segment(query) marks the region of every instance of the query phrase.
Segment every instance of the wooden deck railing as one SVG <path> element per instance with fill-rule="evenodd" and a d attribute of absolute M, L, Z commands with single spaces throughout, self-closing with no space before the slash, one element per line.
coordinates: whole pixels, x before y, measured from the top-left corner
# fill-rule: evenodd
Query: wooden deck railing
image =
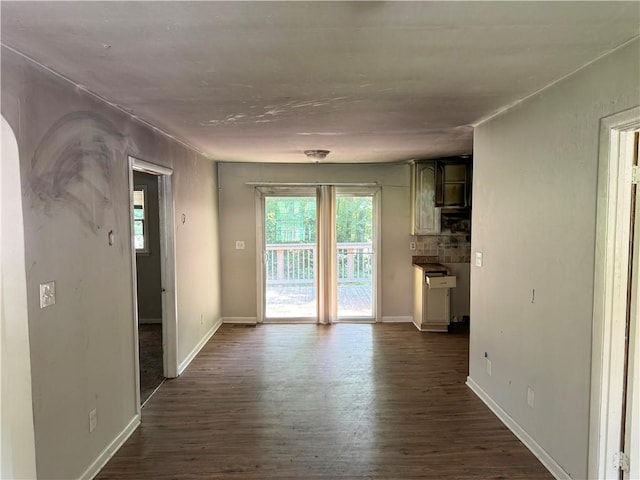
<path fill-rule="evenodd" d="M 310 281 L 314 278 L 316 255 L 316 244 L 267 244 L 266 249 L 266 266 L 267 280 L 282 282 L 301 282 Z M 338 281 L 342 283 L 366 281 L 371 279 L 373 256 L 372 245 L 368 243 L 337 243 Z"/>

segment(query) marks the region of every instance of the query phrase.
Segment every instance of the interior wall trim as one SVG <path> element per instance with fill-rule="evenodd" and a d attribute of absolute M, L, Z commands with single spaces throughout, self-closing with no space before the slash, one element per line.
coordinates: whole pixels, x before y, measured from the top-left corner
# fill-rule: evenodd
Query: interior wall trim
<path fill-rule="evenodd" d="M 473 391 L 502 422 L 540 461 L 557 480 L 571 480 L 572 477 L 511 417 L 471 378 L 467 377 L 466 385 Z"/>
<path fill-rule="evenodd" d="M 382 323 L 412 323 L 413 321 L 413 317 L 411 316 L 383 316 L 381 320 Z"/>
<path fill-rule="evenodd" d="M 225 317 L 222 319 L 222 323 L 227 324 L 257 324 L 257 317 Z"/>
<path fill-rule="evenodd" d="M 141 423 L 141 417 L 139 413 L 136 414 L 127 425 L 101 453 L 79 478 L 79 480 L 92 480 L 99 472 L 128 439 Z"/>
<path fill-rule="evenodd" d="M 171 176 L 173 173 L 173 168 L 167 167 L 143 160 L 136 157 L 130 155 L 129 157 L 133 160 L 133 167 L 134 171 L 144 172 L 153 175 L 164 175 Z"/>
<path fill-rule="evenodd" d="M 181 375 L 197 355 L 204 346 L 211 338 L 221 326 L 223 322 L 220 317 L 214 324 L 211 328 L 202 338 L 182 362 L 179 363 L 178 368 L 178 375 Z"/>
<path fill-rule="evenodd" d="M 596 240 L 594 254 L 594 283 L 592 331 L 588 466 L 588 479 L 613 478 L 618 477 L 618 470 L 610 459 L 620 450 L 623 411 L 626 322 L 627 309 L 628 269 L 631 261 L 630 252 L 632 209 L 632 161 L 634 154 L 634 132 L 640 129 L 640 105 L 602 118 L 600 124 L 596 221 Z M 629 334 L 632 342 L 633 330 Z"/>

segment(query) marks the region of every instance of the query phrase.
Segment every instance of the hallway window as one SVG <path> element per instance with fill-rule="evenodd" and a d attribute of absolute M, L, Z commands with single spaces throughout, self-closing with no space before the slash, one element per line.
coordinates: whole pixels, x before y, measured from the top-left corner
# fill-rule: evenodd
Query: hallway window
<path fill-rule="evenodd" d="M 133 191 L 134 217 L 134 241 L 136 253 L 149 253 L 148 244 L 148 235 L 146 235 L 145 221 L 146 219 L 146 186 L 135 186 Z"/>

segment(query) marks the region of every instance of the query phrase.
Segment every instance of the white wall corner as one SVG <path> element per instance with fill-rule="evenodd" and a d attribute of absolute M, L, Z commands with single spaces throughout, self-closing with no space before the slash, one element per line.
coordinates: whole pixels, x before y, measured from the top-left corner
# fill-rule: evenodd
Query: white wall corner
<path fill-rule="evenodd" d="M 187 356 L 178 366 L 178 375 L 181 375 L 184 371 L 190 364 L 204 346 L 211 338 L 221 326 L 223 322 L 220 317 L 213 325 L 210 329 L 202 338 L 198 343 Z"/>
<path fill-rule="evenodd" d="M 381 321 L 383 322 L 381 323 L 412 323 L 413 321 L 413 317 L 411 316 L 383 316 Z"/>
<path fill-rule="evenodd" d="M 557 480 L 571 480 L 571 476 L 509 415 L 471 378 L 467 377 L 466 385 L 476 394 L 503 423 L 540 461 Z"/>
<path fill-rule="evenodd" d="M 92 480 L 99 472 L 128 439 L 140 424 L 141 420 L 140 414 L 138 412 L 129 423 L 100 454 L 78 479 L 81 480 Z"/>
<path fill-rule="evenodd" d="M 236 324 L 253 325 L 257 324 L 257 318 L 255 317 L 224 317 L 221 321 L 225 324 Z"/>

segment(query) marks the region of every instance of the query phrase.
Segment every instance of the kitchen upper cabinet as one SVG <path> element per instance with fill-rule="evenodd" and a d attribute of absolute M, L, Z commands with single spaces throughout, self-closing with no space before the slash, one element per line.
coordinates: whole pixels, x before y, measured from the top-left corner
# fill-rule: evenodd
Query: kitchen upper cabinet
<path fill-rule="evenodd" d="M 415 162 L 412 166 L 411 174 L 412 198 L 412 235 L 430 235 L 439 234 L 445 231 L 449 232 L 460 231 L 460 225 L 466 221 L 467 229 L 470 220 L 472 167 L 470 158 L 451 157 L 441 159 Z"/>
<path fill-rule="evenodd" d="M 436 234 L 440 233 L 440 208 L 436 207 L 436 163 L 432 161 L 428 162 L 412 164 L 412 234 L 417 235 L 423 235 Z"/>
<path fill-rule="evenodd" d="M 437 207 L 456 207 L 460 208 L 469 207 L 471 203 L 470 189 L 471 187 L 471 171 L 469 162 L 451 160 L 436 160 L 436 190 L 435 203 Z"/>

